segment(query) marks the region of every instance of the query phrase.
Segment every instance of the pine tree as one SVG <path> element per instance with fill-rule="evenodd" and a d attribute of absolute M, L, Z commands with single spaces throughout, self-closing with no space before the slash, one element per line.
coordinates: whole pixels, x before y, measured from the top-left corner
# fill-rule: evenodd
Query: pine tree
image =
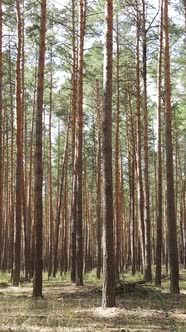
<path fill-rule="evenodd" d="M 169 44 L 168 17 L 168 0 L 163 0 L 163 17 L 164 39 L 164 71 L 165 79 L 165 109 L 166 131 L 166 165 L 167 187 L 167 211 L 168 233 L 169 252 L 170 266 L 170 291 L 173 293 L 179 293 L 179 271 L 178 256 L 177 237 L 176 216 L 174 196 L 174 187 L 173 164 L 173 156 L 172 133 L 171 99 L 170 76 L 170 67 Z"/>
<path fill-rule="evenodd" d="M 46 20 L 46 0 L 41 0 L 41 9 L 40 32 L 40 39 L 39 56 L 38 71 L 37 94 L 37 99 L 36 122 L 36 137 L 35 160 L 35 193 L 34 204 L 35 212 L 34 210 L 35 226 L 35 251 L 34 274 L 33 297 L 35 298 L 42 297 L 42 272 L 43 268 L 42 251 L 43 244 L 42 246 L 43 239 L 42 235 L 43 221 L 43 199 L 42 195 L 43 179 L 42 148 L 42 138 L 43 126 L 42 122 L 43 104 L 44 82 L 44 75 L 45 53 L 45 48 Z"/>
<path fill-rule="evenodd" d="M 102 302 L 102 307 L 111 307 L 115 306 L 115 274 L 114 251 L 113 224 L 113 195 L 112 172 L 112 48 L 113 40 L 112 42 L 113 34 L 113 4 L 112 0 L 106 0 L 105 17 L 105 33 L 104 56 L 104 70 L 103 91 L 104 89 L 102 130 L 103 140 L 102 146 L 103 150 L 103 279 Z"/>

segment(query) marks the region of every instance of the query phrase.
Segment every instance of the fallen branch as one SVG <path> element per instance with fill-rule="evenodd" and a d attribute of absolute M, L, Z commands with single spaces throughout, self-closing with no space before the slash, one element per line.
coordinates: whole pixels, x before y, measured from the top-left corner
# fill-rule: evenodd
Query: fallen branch
<path fill-rule="evenodd" d="M 137 287 L 139 290 L 139 286 L 142 290 L 143 286 L 140 286 L 145 284 L 145 281 L 143 280 L 135 282 L 130 282 L 124 281 L 126 282 L 120 281 L 119 282 L 116 286 L 116 295 L 119 294 L 123 293 L 127 293 L 134 292 L 136 289 Z"/>
<path fill-rule="evenodd" d="M 138 288 L 143 289 L 145 288 L 141 285 L 144 285 L 146 282 L 144 280 L 133 282 L 122 281 L 119 281 L 116 286 L 116 295 L 123 293 L 127 293 L 134 292 L 137 288 L 138 290 L 140 289 Z M 91 293 L 97 294 L 102 292 L 102 291 L 101 287 L 95 287 L 91 289 Z"/>

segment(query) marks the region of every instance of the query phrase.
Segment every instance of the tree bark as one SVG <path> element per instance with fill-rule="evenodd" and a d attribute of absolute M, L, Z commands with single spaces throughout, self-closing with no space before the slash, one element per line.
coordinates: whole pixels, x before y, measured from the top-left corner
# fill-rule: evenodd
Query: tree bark
<path fill-rule="evenodd" d="M 2 239 L 3 219 L 3 175 L 3 168 L 2 149 L 2 122 L 3 104 L 2 92 L 3 84 L 2 80 L 3 76 L 2 57 L 2 37 L 3 39 L 2 32 L 2 0 L 0 0 L 0 265 L 1 267 L 2 251 Z"/>
<path fill-rule="evenodd" d="M 116 54 L 117 59 L 116 70 L 116 124 L 115 145 L 115 224 L 116 230 L 115 251 L 115 263 L 116 281 L 119 281 L 120 266 L 121 258 L 121 203 L 120 205 L 121 199 L 120 173 L 119 164 L 119 143 L 120 121 L 120 53 L 119 38 L 119 34 L 118 17 L 117 19 L 117 31 L 116 44 L 117 42 L 116 48 L 117 56 Z"/>
<path fill-rule="evenodd" d="M 65 173 L 65 169 L 67 162 L 68 154 L 68 150 L 69 132 L 70 120 L 69 120 L 67 129 L 65 145 L 64 150 L 64 152 L 62 164 L 62 168 L 61 175 L 59 192 L 59 196 L 56 214 L 55 225 L 55 240 L 53 250 L 53 277 L 57 277 L 56 276 L 58 265 L 57 253 L 58 251 L 59 233 L 60 219 L 62 206 L 63 196 L 64 185 Z"/>
<path fill-rule="evenodd" d="M 105 10 L 105 33 L 104 56 L 104 70 L 103 89 L 104 93 L 103 106 L 103 118 L 102 122 L 103 138 L 102 149 L 103 147 L 103 280 L 102 303 L 102 307 L 111 307 L 115 306 L 115 273 L 114 250 L 113 223 L 113 194 L 112 171 L 112 64 L 113 34 L 113 4 L 112 0 L 107 0 Z"/>
<path fill-rule="evenodd" d="M 162 22 L 162 3 L 161 6 L 161 15 L 160 19 L 159 38 L 159 49 L 158 60 L 157 83 L 157 112 L 158 132 L 158 136 L 157 167 L 157 202 L 157 215 L 156 238 L 156 267 L 155 284 L 157 285 L 161 285 L 161 266 L 162 246 L 162 157 L 161 146 L 162 142 L 161 137 L 161 129 L 162 131 L 161 124 L 161 90 L 162 78 L 161 80 L 162 72 L 162 44 L 163 32 L 162 27 L 163 29 Z"/>
<path fill-rule="evenodd" d="M 164 64 L 165 86 L 165 109 L 166 131 L 166 165 L 167 187 L 167 211 L 168 233 L 169 250 L 170 268 L 170 289 L 171 293 L 179 293 L 179 269 L 178 258 L 177 235 L 176 219 L 175 208 L 174 193 L 173 158 L 172 131 L 171 101 L 170 75 L 170 68 L 169 45 L 168 18 L 168 0 L 163 0 L 163 17 L 164 39 Z"/>
<path fill-rule="evenodd" d="M 10 164 L 11 162 L 10 168 L 11 178 L 10 182 L 11 192 L 11 203 L 10 222 L 10 246 L 9 244 L 10 252 L 10 264 L 11 276 L 11 280 L 13 280 L 13 273 L 14 253 L 14 211 L 15 201 L 14 182 L 14 109 L 13 96 L 12 77 L 12 72 L 11 55 L 10 38 L 9 41 L 9 81 L 10 87 L 9 85 L 10 97 L 10 102 L 11 122 L 11 149 L 10 147 L 11 155 L 11 159 Z"/>
<path fill-rule="evenodd" d="M 82 202 L 82 168 L 83 162 L 82 158 L 83 140 L 83 65 L 84 43 L 85 28 L 86 12 L 86 0 L 80 0 L 79 15 L 79 38 L 78 61 L 78 68 L 77 91 L 77 119 L 76 126 L 77 124 L 76 137 L 76 160 L 75 160 L 77 172 L 77 212 L 76 235 L 76 285 L 83 285 L 83 256 L 82 223 L 82 211 L 83 207 Z"/>
<path fill-rule="evenodd" d="M 143 122 L 144 138 L 144 149 L 143 153 L 144 157 L 144 216 L 145 238 L 145 260 L 144 273 L 144 277 L 146 281 L 152 281 L 151 262 L 151 226 L 150 213 L 149 190 L 149 177 L 148 154 L 148 119 L 147 96 L 147 47 L 146 24 L 146 17 L 145 2 L 146 1 L 142 0 L 142 28 L 143 50 L 143 68 L 142 72 L 143 82 L 143 109 L 144 113 L 143 117 L 144 123 Z"/>
<path fill-rule="evenodd" d="M 77 176 L 75 166 L 76 166 L 75 161 L 75 152 L 76 118 L 76 108 L 77 86 L 77 79 L 76 52 L 76 40 L 75 17 L 75 10 L 76 12 L 75 0 L 72 0 L 72 62 L 73 60 L 72 67 L 72 115 L 71 119 L 72 125 L 72 190 L 71 213 L 71 281 L 75 283 L 76 277 L 76 211 L 77 181 Z"/>
<path fill-rule="evenodd" d="M 130 127 L 131 135 L 128 142 L 128 149 L 129 163 L 128 167 L 129 177 L 129 187 L 130 193 L 129 208 L 130 236 L 130 243 L 131 259 L 132 271 L 132 275 L 135 275 L 136 271 L 136 250 L 135 235 L 136 231 L 135 212 L 135 171 L 136 161 L 135 156 L 136 148 L 134 130 L 133 118 L 132 109 L 132 102 L 130 92 L 128 92 L 128 99 L 129 117 L 129 121 Z M 128 91 L 130 91 L 129 88 L 128 86 Z"/>
<path fill-rule="evenodd" d="M 28 231 L 31 235 L 30 242 L 30 249 L 29 247 L 30 252 L 29 273 L 29 277 L 33 279 L 34 269 L 34 258 L 35 254 L 34 250 L 35 242 L 35 221 L 33 217 L 32 219 L 32 206 L 33 188 L 32 184 L 33 170 L 33 161 L 34 153 L 33 155 L 34 138 L 35 118 L 36 99 L 37 81 L 37 59 L 36 61 L 34 77 L 34 87 L 32 105 L 32 120 L 31 124 L 30 143 L 30 151 L 29 166 L 28 193 L 28 200 L 27 215 L 28 227 Z"/>
<path fill-rule="evenodd" d="M 53 232 L 54 234 L 53 225 L 53 199 L 52 178 L 52 121 L 53 101 L 53 52 L 52 47 L 51 45 L 50 62 L 50 67 L 51 65 L 50 72 L 50 91 L 49 98 L 50 102 L 49 111 L 49 142 L 48 163 L 48 172 L 49 192 L 49 216 L 50 232 L 49 230 L 50 235 L 49 244 L 50 242 L 49 249 L 49 260 L 48 275 L 50 278 L 52 271 L 52 266 L 53 246 Z"/>
<path fill-rule="evenodd" d="M 140 24 L 139 11 L 138 4 L 136 1 L 136 16 L 137 14 L 136 23 L 136 91 L 136 96 L 137 94 L 136 101 L 137 123 L 137 144 L 136 163 L 137 168 L 138 200 L 138 216 L 139 222 L 140 240 L 141 250 L 142 268 L 144 272 L 145 262 L 145 239 L 144 218 L 144 203 L 143 182 L 142 176 L 141 155 L 141 107 L 140 86 L 140 70 L 139 49 L 139 34 Z"/>
<path fill-rule="evenodd" d="M 36 232 L 35 234 L 36 238 L 35 243 L 35 252 L 34 273 L 33 296 L 35 298 L 42 297 L 42 271 L 43 267 L 42 252 L 43 243 L 42 239 L 43 217 L 43 199 L 42 195 L 43 179 L 42 148 L 42 136 L 43 128 L 42 124 L 43 106 L 44 80 L 45 49 L 46 20 L 46 0 L 42 0 L 41 3 L 40 36 L 39 58 L 38 71 L 37 99 L 36 122 L 36 137 L 35 160 L 35 184 L 34 188 L 35 190 L 34 205 L 35 211 L 34 209 L 35 227 Z"/>
<path fill-rule="evenodd" d="M 21 40 L 22 36 L 21 29 L 21 20 L 20 5 L 18 0 L 16 0 L 17 24 L 17 35 L 18 41 L 17 48 L 16 71 L 16 107 L 17 123 L 16 144 L 17 148 L 16 173 L 16 220 L 15 233 L 14 256 L 14 260 L 13 283 L 14 287 L 19 285 L 20 277 L 21 241 L 21 235 L 22 213 L 22 164 L 23 160 L 22 141 L 22 115 L 21 92 Z"/>
<path fill-rule="evenodd" d="M 97 278 L 100 279 L 100 276 L 102 264 L 102 251 L 101 244 L 102 230 L 101 201 L 101 112 L 100 97 L 100 93 L 99 82 L 100 81 L 96 80 L 96 103 L 97 123 L 97 176 L 96 197 L 96 217 L 97 237 Z"/>

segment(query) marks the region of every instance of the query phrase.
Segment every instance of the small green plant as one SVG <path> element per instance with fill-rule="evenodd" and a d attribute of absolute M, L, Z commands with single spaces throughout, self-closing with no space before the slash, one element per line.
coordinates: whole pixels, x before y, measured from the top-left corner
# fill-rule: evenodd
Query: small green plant
<path fill-rule="evenodd" d="M 55 278 L 52 276 L 51 275 L 48 279 L 48 274 L 49 273 L 45 272 L 43 274 L 43 282 L 45 283 L 49 283 L 47 282 L 54 283 L 52 282 L 57 283 L 66 282 L 70 282 L 70 275 L 69 271 L 68 273 L 62 273 L 62 274 L 59 272 L 57 273 Z"/>
<path fill-rule="evenodd" d="M 136 282 L 144 280 L 143 274 L 139 272 L 138 272 L 134 275 L 129 274 L 131 273 L 124 273 L 120 274 L 120 279 L 125 281 L 132 282 Z"/>
<path fill-rule="evenodd" d="M 10 282 L 11 278 L 11 274 L 7 272 L 0 272 L 0 283 L 6 283 Z"/>
<path fill-rule="evenodd" d="M 85 283 L 96 285 L 100 285 L 102 281 L 102 279 L 98 280 L 96 274 L 96 270 L 94 270 L 84 275 L 84 279 Z"/>
<path fill-rule="evenodd" d="M 154 297 L 155 301 L 157 299 L 161 304 L 161 309 L 165 311 L 166 311 L 165 299 L 164 298 L 162 293 L 160 289 L 153 286 L 152 286 L 148 289 L 150 289 L 150 293 L 151 301 Z"/>

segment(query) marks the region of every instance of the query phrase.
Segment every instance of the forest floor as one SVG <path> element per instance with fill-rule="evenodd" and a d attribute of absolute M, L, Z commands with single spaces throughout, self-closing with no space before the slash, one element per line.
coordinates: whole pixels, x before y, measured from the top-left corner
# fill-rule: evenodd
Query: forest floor
<path fill-rule="evenodd" d="M 105 332 L 134 332 L 171 331 L 186 332 L 186 272 L 183 269 L 180 283 L 181 291 L 181 295 L 170 295 L 168 289 L 169 283 L 168 279 L 163 281 L 163 285 L 160 291 L 152 285 L 141 286 L 132 292 L 118 295 L 116 299 L 117 307 L 109 309 L 101 309 L 101 292 L 94 278 L 90 275 L 86 278 L 84 287 L 77 287 L 72 284 L 66 279 L 59 277 L 55 280 L 48 281 L 45 279 L 43 285 L 43 299 L 37 300 L 32 299 L 32 284 L 22 284 L 18 287 L 14 287 L 8 282 L 6 274 L 0 276 L 0 332 L 10 331 L 31 332 L 88 332 L 92 331 Z"/>

